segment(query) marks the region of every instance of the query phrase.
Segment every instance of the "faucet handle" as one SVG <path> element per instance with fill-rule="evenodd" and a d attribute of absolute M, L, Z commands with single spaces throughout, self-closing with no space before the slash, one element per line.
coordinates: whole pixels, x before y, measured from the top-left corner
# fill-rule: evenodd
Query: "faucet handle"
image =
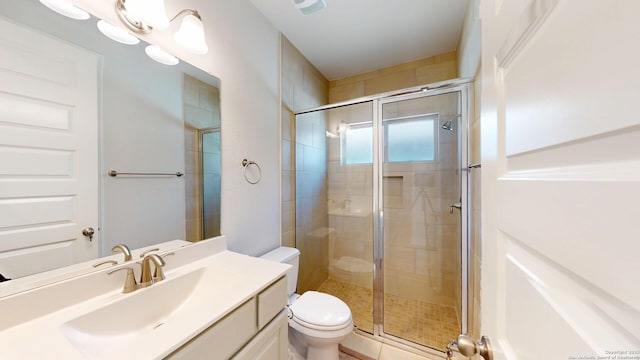
<path fill-rule="evenodd" d="M 117 265 L 117 261 L 113 260 L 107 260 L 91 265 L 95 268 L 99 267 L 103 265 L 109 264 L 113 265 Z"/>
<path fill-rule="evenodd" d="M 140 253 L 139 257 L 142 258 L 143 258 L 150 253 L 155 251 L 159 251 L 161 249 L 157 248 L 154 248 L 147 250 L 141 253 Z"/>
<path fill-rule="evenodd" d="M 115 272 L 123 270 L 127 270 L 124 287 L 122 292 L 126 294 L 135 291 L 138 287 L 138 285 L 135 279 L 133 268 L 129 267 L 124 267 L 116 269 L 108 271 L 107 270 L 107 274 L 110 275 Z"/>
<path fill-rule="evenodd" d="M 124 244 L 118 244 L 112 248 L 112 252 L 116 253 L 118 252 L 122 252 L 124 255 L 124 261 L 126 262 L 131 260 L 131 258 L 132 258 L 130 249 Z"/>
<path fill-rule="evenodd" d="M 163 261 L 163 265 L 160 266 L 156 265 L 155 268 L 153 278 L 154 282 L 158 282 L 164 280 L 166 277 L 164 273 L 163 268 L 165 263 Z M 164 256 L 160 258 L 163 259 L 168 256 L 175 255 L 175 254 L 176 253 L 172 252 L 164 255 Z"/>

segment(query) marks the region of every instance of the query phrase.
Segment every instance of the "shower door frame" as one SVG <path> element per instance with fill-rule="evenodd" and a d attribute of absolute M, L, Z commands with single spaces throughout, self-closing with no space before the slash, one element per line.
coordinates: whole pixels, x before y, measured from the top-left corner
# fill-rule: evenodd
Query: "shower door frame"
<path fill-rule="evenodd" d="M 384 332 L 384 270 L 383 266 L 384 259 L 383 196 L 382 179 L 383 175 L 381 169 L 384 156 L 382 146 L 382 120 L 378 118 L 382 111 L 383 104 L 424 97 L 428 97 L 460 92 L 460 105 L 459 150 L 460 154 L 459 163 L 460 189 L 462 206 L 460 210 L 461 222 L 461 313 L 461 333 L 468 333 L 469 290 L 468 286 L 470 253 L 469 252 L 469 220 L 471 215 L 468 209 L 468 181 L 469 169 L 468 165 L 469 125 L 468 117 L 470 113 L 472 99 L 471 86 L 473 79 L 467 78 L 462 78 L 413 87 L 354 99 L 295 112 L 293 117 L 303 114 L 370 102 L 372 103 L 373 151 L 372 171 L 373 175 L 373 199 L 372 204 L 373 224 L 373 334 L 356 327 L 356 332 L 361 335 L 372 338 L 383 343 L 390 343 L 396 346 L 410 350 L 419 350 L 426 353 L 438 356 L 443 355 L 442 351 L 395 336 Z"/>
<path fill-rule="evenodd" d="M 221 134 L 221 127 L 220 126 L 216 127 L 210 127 L 197 130 L 198 134 L 198 148 L 199 152 L 198 161 L 200 171 L 199 178 L 200 203 L 200 214 L 201 223 L 199 227 L 201 240 L 206 239 L 205 234 L 206 227 L 205 208 L 205 199 L 204 192 L 205 194 L 204 181 L 204 138 L 203 140 L 204 135 L 213 133 L 217 133 Z"/>
<path fill-rule="evenodd" d="M 459 152 L 458 165 L 460 181 L 460 194 L 462 206 L 460 210 L 461 282 L 461 325 L 461 333 L 468 333 L 468 282 L 469 274 L 468 266 L 470 257 L 469 250 L 468 222 L 470 214 L 468 203 L 468 148 L 469 140 L 468 136 L 469 96 L 469 85 L 466 81 L 455 85 L 438 86 L 436 89 L 416 92 L 402 93 L 396 95 L 386 96 L 373 100 L 373 144 L 374 148 L 373 167 L 374 178 L 373 182 L 374 194 L 373 198 L 374 228 L 374 274 L 373 297 L 374 311 L 373 316 L 374 332 L 373 336 L 381 339 L 412 348 L 416 348 L 429 353 L 443 354 L 441 351 L 425 345 L 416 343 L 388 333 L 384 332 L 384 212 L 383 173 L 382 168 L 384 160 L 384 124 L 381 116 L 383 107 L 386 104 L 422 98 L 432 97 L 459 92 L 460 120 L 458 131 L 458 148 Z M 358 329 L 358 333 L 368 333 Z M 437 125 L 438 130 L 441 124 Z"/>

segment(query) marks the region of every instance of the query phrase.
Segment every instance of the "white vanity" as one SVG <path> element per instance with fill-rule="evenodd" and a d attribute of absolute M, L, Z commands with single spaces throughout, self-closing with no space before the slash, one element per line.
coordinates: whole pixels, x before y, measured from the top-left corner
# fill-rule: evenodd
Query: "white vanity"
<path fill-rule="evenodd" d="M 140 267 L 135 260 L 108 268 L 0 298 L 4 313 L 0 320 L 0 358 L 43 359 L 54 355 L 67 359 L 255 359 L 274 360 L 287 358 L 287 344 L 286 287 L 285 273 L 290 266 L 227 251 L 225 238 L 223 236 L 171 250 L 172 254 L 160 254 L 166 264 L 163 268 L 166 279 L 125 294 L 123 290 L 127 271 L 111 271 L 129 266 L 134 268 L 137 279 Z"/>

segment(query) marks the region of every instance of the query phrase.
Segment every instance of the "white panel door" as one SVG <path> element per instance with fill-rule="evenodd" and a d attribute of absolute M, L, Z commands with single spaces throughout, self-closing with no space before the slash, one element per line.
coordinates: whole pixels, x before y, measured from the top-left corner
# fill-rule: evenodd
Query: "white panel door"
<path fill-rule="evenodd" d="M 497 359 L 616 359 L 640 359 L 640 236 L 638 230 L 640 194 L 640 113 L 637 106 L 640 95 L 640 0 L 486 0 L 481 6 L 483 48 L 482 63 L 482 295 L 482 332 L 491 337 Z"/>
<path fill-rule="evenodd" d="M 98 257 L 98 197 L 97 72 L 98 60 L 97 55 L 0 18 L 0 273 L 9 278 L 15 278 Z M 84 227 L 93 227 L 96 233 L 91 240 L 81 234 Z"/>

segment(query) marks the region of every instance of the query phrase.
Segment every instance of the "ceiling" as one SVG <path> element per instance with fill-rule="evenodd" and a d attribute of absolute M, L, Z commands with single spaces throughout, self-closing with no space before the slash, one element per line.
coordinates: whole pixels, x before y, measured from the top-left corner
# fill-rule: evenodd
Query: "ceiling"
<path fill-rule="evenodd" d="M 277 29 L 281 31 L 327 79 L 333 80 L 443 53 L 456 49 L 459 41 L 468 0 L 326 0 L 327 8 L 309 15 L 303 15 L 295 6 L 293 0 L 250 0 Z"/>

